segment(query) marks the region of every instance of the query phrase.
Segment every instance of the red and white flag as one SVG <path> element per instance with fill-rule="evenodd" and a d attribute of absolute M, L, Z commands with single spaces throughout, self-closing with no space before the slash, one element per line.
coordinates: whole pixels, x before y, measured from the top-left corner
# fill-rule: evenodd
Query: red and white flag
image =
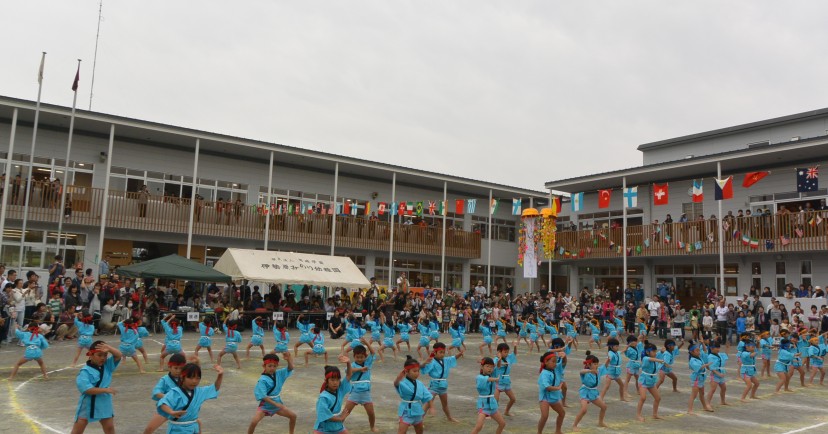
<path fill-rule="evenodd" d="M 654 184 L 654 205 L 667 205 L 669 200 L 669 195 L 668 184 L 666 183 L 664 184 Z"/>

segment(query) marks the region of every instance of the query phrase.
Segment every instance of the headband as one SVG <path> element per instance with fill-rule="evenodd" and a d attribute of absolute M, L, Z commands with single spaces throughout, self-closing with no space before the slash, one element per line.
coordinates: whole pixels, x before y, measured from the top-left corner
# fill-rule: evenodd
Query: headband
<path fill-rule="evenodd" d="M 541 362 L 541 366 L 539 370 L 540 373 L 544 368 L 545 366 L 545 363 L 551 359 L 557 358 L 555 353 L 551 353 L 545 356 L 544 356 Z"/>
<path fill-rule="evenodd" d="M 91 356 L 96 353 L 106 352 L 106 350 L 101 349 L 97 348 L 93 348 L 89 350 L 88 350 L 86 354 L 87 356 Z"/>
<path fill-rule="evenodd" d="M 274 364 L 278 366 L 279 362 L 275 360 L 269 360 L 264 362 L 263 363 L 263 367 L 265 367 L 269 364 Z"/>
<path fill-rule="evenodd" d="M 325 374 L 325 378 L 326 380 L 332 378 L 341 378 L 341 374 L 337 371 L 331 371 Z"/>
<path fill-rule="evenodd" d="M 404 371 L 407 371 L 414 368 L 419 366 L 419 363 L 415 360 L 411 359 L 411 360 L 406 361 L 404 365 Z"/>
<path fill-rule="evenodd" d="M 170 361 L 169 363 L 168 361 L 168 366 L 185 366 L 186 364 L 186 362 L 174 362 Z"/>
<path fill-rule="evenodd" d="M 81 321 L 86 324 L 89 324 L 93 322 L 93 317 L 90 315 L 82 317 Z"/>

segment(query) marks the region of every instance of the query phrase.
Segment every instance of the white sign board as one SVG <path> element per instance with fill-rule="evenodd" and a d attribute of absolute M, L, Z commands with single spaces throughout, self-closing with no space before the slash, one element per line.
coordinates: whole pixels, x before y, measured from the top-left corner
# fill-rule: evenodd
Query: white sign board
<path fill-rule="evenodd" d="M 680 337 L 681 335 L 681 329 L 679 328 L 671 328 L 671 336 L 674 337 Z"/>
<path fill-rule="evenodd" d="M 199 320 L 199 312 L 187 312 L 187 321 L 190 322 L 198 322 Z"/>
<path fill-rule="evenodd" d="M 357 312 L 353 314 L 355 318 L 362 318 L 362 316 L 363 316 L 361 312 Z"/>
<path fill-rule="evenodd" d="M 332 312 L 327 312 L 326 314 L 326 318 L 327 320 L 331 320 L 332 316 L 333 318 L 334 313 Z"/>
<path fill-rule="evenodd" d="M 284 313 L 282 312 L 273 312 L 273 320 L 276 321 L 282 321 L 284 317 Z"/>

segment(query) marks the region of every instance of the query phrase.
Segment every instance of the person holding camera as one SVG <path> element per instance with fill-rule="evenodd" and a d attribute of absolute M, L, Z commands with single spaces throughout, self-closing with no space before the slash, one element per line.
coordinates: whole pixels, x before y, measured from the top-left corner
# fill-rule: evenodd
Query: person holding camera
<path fill-rule="evenodd" d="M 143 185 L 140 189 L 137 194 L 139 214 L 139 217 L 144 218 L 146 217 L 147 211 L 148 202 L 150 194 L 147 185 Z"/>

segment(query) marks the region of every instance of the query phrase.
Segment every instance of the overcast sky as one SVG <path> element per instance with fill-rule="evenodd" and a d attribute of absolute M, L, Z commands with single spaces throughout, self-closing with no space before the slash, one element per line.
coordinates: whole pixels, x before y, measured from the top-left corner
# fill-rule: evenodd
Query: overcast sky
<path fill-rule="evenodd" d="M 828 106 L 828 3 L 821 1 L 577 1 L 233 1 L 104 1 L 92 110 L 268 141 L 539 190 L 546 181 L 641 165 L 638 144 Z M 42 101 L 70 106 L 76 58 L 83 58 L 79 107 L 88 108 L 98 9 L 98 0 L 49 1 L 7 0 L 0 3 L 0 34 L 4 39 L 0 94 L 34 100 L 37 92 L 36 74 L 41 51 L 48 51 Z"/>

